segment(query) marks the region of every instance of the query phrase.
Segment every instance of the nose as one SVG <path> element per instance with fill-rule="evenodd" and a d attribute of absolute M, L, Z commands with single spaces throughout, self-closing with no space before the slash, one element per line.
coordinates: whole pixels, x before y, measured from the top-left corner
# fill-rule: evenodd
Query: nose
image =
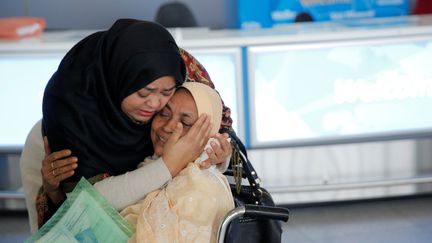
<path fill-rule="evenodd" d="M 171 118 L 171 119 L 168 120 L 163 127 L 163 130 L 167 133 L 172 133 L 175 129 L 177 125 L 177 121 L 176 120 Z"/>
<path fill-rule="evenodd" d="M 151 108 L 155 110 L 159 110 L 161 109 L 160 105 L 161 107 L 161 100 L 159 96 L 155 95 L 151 95 L 147 101 L 147 105 Z"/>

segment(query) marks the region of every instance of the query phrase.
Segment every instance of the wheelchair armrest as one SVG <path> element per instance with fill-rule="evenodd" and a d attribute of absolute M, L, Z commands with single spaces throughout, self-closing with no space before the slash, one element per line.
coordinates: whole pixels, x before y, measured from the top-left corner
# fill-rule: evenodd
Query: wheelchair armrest
<path fill-rule="evenodd" d="M 247 204 L 243 207 L 245 207 L 245 211 L 244 216 L 251 217 L 262 218 L 280 220 L 286 222 L 288 221 L 289 217 L 289 211 L 287 208 L 279 207 L 275 207 L 265 206 L 259 205 Z"/>

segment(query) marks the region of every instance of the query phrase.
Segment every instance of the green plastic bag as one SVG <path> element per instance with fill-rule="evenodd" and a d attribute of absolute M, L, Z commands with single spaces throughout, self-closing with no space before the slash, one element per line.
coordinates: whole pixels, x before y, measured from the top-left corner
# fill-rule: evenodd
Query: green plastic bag
<path fill-rule="evenodd" d="M 120 215 L 106 200 L 86 179 L 82 178 L 70 194 L 62 205 L 49 221 L 44 224 L 37 232 L 24 242 L 92 242 L 113 242 L 117 243 L 121 242 L 125 242 L 133 235 L 134 231 L 133 226 L 123 219 Z"/>

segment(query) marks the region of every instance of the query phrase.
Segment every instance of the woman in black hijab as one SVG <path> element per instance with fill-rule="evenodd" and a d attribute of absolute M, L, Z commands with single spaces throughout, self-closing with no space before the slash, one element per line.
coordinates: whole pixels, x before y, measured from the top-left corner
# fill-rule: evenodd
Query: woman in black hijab
<path fill-rule="evenodd" d="M 62 61 L 57 71 L 49 81 L 46 87 L 43 100 L 43 130 L 49 141 L 52 151 L 58 151 L 64 149 L 70 149 L 73 155 L 79 158 L 80 163 L 73 176 L 68 180 L 77 181 L 83 176 L 89 178 L 105 171 L 111 175 L 117 175 L 133 169 L 146 156 L 151 155 L 153 151 L 149 137 L 149 127 L 148 122 L 152 115 L 146 119 L 136 120 L 124 112 L 121 106 L 123 100 L 161 77 L 169 76 L 173 78 L 172 85 L 168 83 L 167 90 L 162 90 L 162 95 L 166 95 L 168 101 L 176 86 L 181 85 L 185 77 L 185 68 L 177 46 L 174 40 L 167 30 L 155 23 L 133 20 L 123 19 L 117 21 L 109 30 L 95 33 L 82 40 L 69 51 Z M 159 107 L 141 108 L 145 111 L 154 112 L 161 109 L 165 104 L 159 104 Z"/>
<path fill-rule="evenodd" d="M 153 153 L 149 132 L 150 121 L 155 113 L 164 107 L 174 92 L 175 88 L 184 82 L 186 69 L 175 41 L 166 29 L 156 23 L 129 19 L 118 20 L 109 30 L 95 33 L 82 40 L 67 53 L 56 72 L 48 83 L 44 93 L 42 131 L 48 138 L 51 152 L 70 149 L 72 157 L 80 159 L 72 175 L 60 185 L 65 193 L 74 187 L 68 187 L 84 177 L 94 182 L 107 176 L 123 174 L 136 168 L 137 164 Z M 204 115 L 194 127 L 195 133 L 176 148 L 174 143 L 171 147 L 174 155 L 178 157 L 185 156 L 193 157 L 201 151 L 208 139 L 211 125 L 208 119 Z M 50 172 L 55 177 L 57 173 L 61 173 L 61 161 L 50 162 L 52 168 Z M 165 163 L 173 177 L 181 168 L 169 167 L 177 163 Z M 227 154 L 225 150 L 221 155 L 225 158 Z M 38 205 L 47 204 L 39 201 Z M 42 217 L 44 222 L 47 217 Z M 182 151 L 181 155 L 176 151 Z"/>

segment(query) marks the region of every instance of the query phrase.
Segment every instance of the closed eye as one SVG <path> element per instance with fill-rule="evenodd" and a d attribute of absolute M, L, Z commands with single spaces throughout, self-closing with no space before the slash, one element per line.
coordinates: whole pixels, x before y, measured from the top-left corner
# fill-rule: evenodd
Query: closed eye
<path fill-rule="evenodd" d="M 190 127 L 194 124 L 189 124 L 188 122 L 182 121 L 182 125 L 185 127 Z"/>
<path fill-rule="evenodd" d="M 161 110 L 158 114 L 158 116 L 163 117 L 168 117 L 170 116 L 170 112 L 168 108 L 166 106 L 165 108 Z"/>
<path fill-rule="evenodd" d="M 147 96 L 151 93 L 147 92 L 137 92 L 137 93 L 140 98 L 144 98 L 149 97 Z"/>
<path fill-rule="evenodd" d="M 166 91 L 162 92 L 162 95 L 168 97 L 172 95 L 174 91 L 175 90 L 169 90 L 171 91 Z"/>

